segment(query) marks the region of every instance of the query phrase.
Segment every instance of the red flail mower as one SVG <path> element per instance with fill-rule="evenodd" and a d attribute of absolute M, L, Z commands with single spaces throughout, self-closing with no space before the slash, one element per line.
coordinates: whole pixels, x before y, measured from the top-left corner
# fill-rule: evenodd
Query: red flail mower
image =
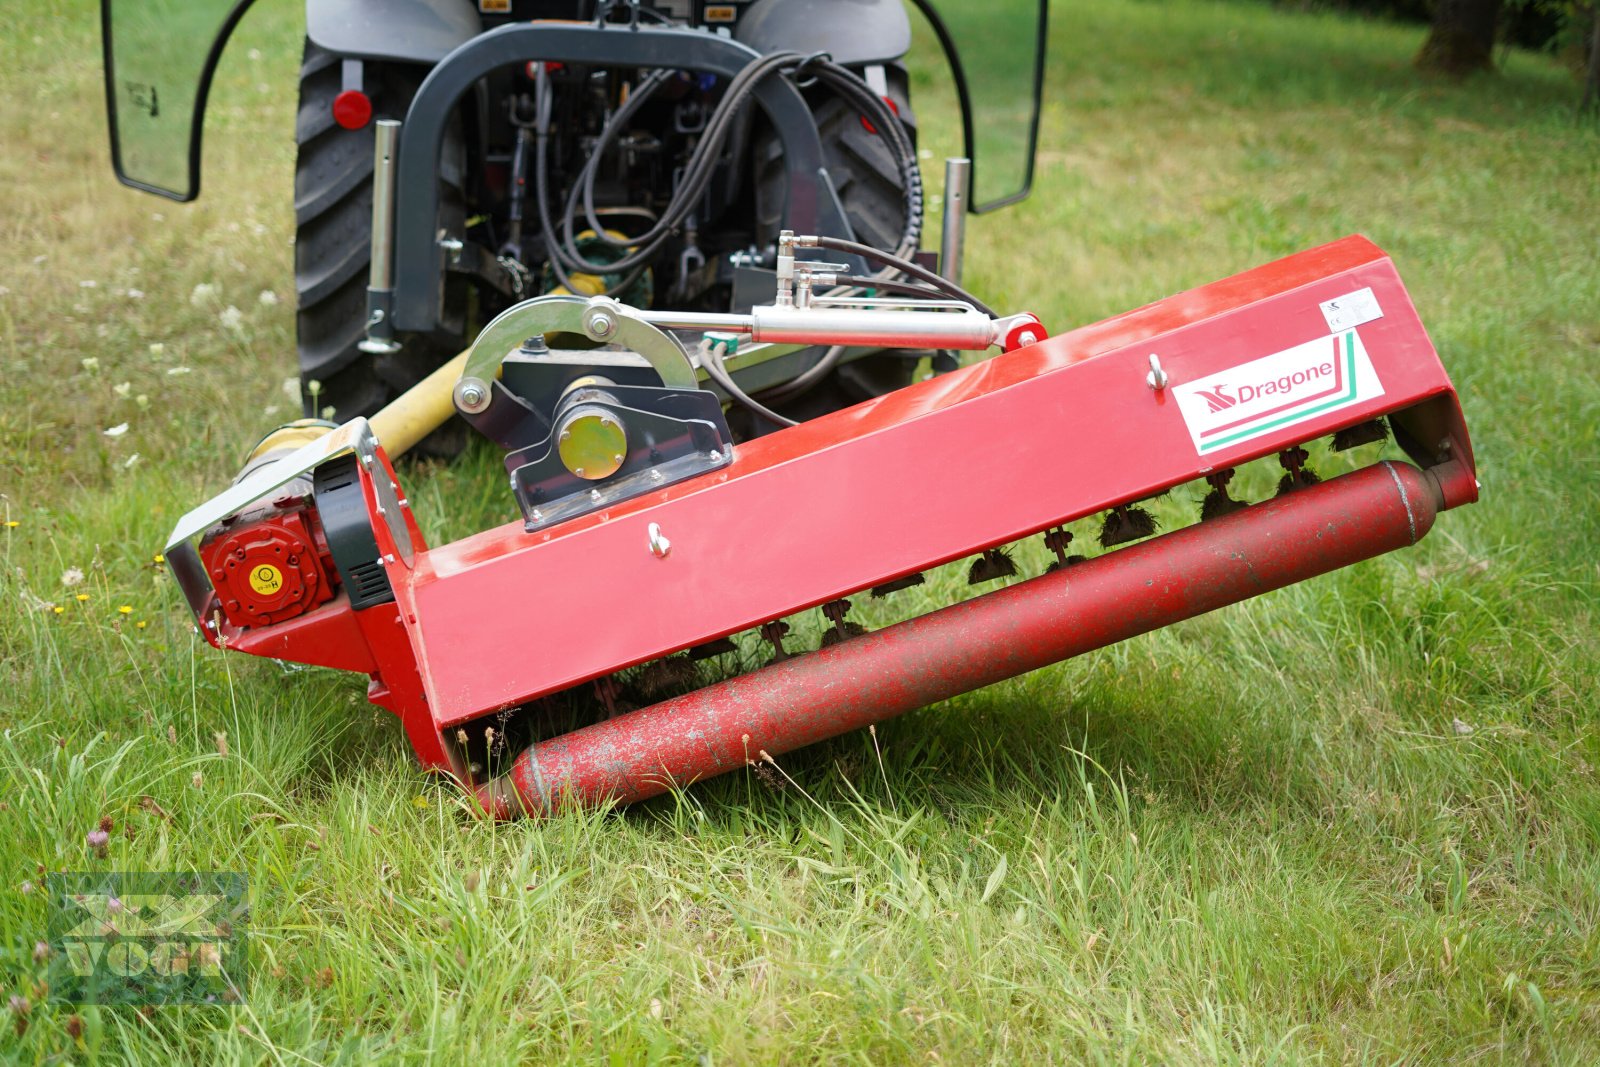
<path fill-rule="evenodd" d="M 368 675 L 368 699 L 398 716 L 422 764 L 455 777 L 497 818 L 656 795 L 1408 545 L 1426 536 L 1439 512 L 1477 499 L 1472 453 L 1455 392 L 1389 258 L 1354 236 L 1053 338 L 1032 315 L 990 316 L 963 302 L 824 296 L 838 280 L 798 251 L 836 243 L 783 233 L 773 300 L 740 315 L 639 311 L 603 297 L 544 296 L 515 305 L 489 325 L 470 350 L 375 419 L 286 428 L 268 436 L 232 488 L 180 521 L 167 553 L 206 639 L 221 649 Z M 1000 354 L 795 425 L 731 430 L 724 403 L 746 395 L 731 380 L 804 345 L 936 350 L 1001 348 Z M 452 412 L 506 448 L 506 472 L 521 518 L 448 544 L 426 545 L 391 457 Z M 1039 536 L 1059 561 L 1045 573 L 870 633 L 848 618 L 852 598 L 919 585 L 923 571 L 973 556 L 973 584 L 1015 574 L 1006 545 Z M 1205 501 L 1195 525 L 1158 535 L 1141 501 L 1202 480 Z M 1406 454 L 1319 481 L 1309 455 L 1389 440 Z M 1253 504 L 1229 495 L 1234 468 L 1274 457 L 1284 473 L 1276 496 Z M 767 665 L 694 689 L 698 661 L 737 651 Z M 786 618 L 818 608 L 831 625 L 815 651 L 785 645 Z M 1066 523 L 1102 515 L 1099 554 L 1075 555 Z"/>

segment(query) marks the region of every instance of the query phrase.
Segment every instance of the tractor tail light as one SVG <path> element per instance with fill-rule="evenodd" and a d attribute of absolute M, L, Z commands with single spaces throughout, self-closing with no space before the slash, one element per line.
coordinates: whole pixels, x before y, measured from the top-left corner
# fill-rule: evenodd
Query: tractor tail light
<path fill-rule="evenodd" d="M 370 98 L 360 89 L 346 89 L 335 97 L 332 106 L 332 114 L 338 125 L 349 130 L 363 129 L 372 119 L 373 107 Z"/>

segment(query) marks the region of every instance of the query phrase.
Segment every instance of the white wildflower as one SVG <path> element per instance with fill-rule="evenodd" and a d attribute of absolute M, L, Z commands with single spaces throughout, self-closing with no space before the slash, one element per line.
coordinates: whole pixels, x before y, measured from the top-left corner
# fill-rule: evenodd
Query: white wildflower
<path fill-rule="evenodd" d="M 126 399 L 131 396 L 131 382 L 124 381 L 116 384 L 113 388 L 114 392 L 119 398 Z"/>
<path fill-rule="evenodd" d="M 132 468 L 139 462 L 141 458 L 140 454 L 136 452 L 129 456 L 122 465 L 123 470 L 128 470 Z"/>
<path fill-rule="evenodd" d="M 99 368 L 99 361 L 98 357 L 85 357 L 80 360 L 81 367 L 86 371 L 92 373 L 97 372 Z"/>
<path fill-rule="evenodd" d="M 119 438 L 127 433 L 130 424 L 124 422 L 103 431 L 103 435 L 112 438 Z"/>
<path fill-rule="evenodd" d="M 218 291 L 217 286 L 210 283 L 199 283 L 193 289 L 189 299 L 192 306 L 198 307 L 202 306 L 214 298 Z"/>
<path fill-rule="evenodd" d="M 288 377 L 283 380 L 282 385 L 282 390 L 286 397 L 292 402 L 298 404 L 300 397 L 300 382 L 298 377 Z"/>
<path fill-rule="evenodd" d="M 149 354 L 153 357 L 160 358 L 165 352 L 165 344 L 160 342 L 150 343 L 148 347 Z"/>
<path fill-rule="evenodd" d="M 126 295 L 129 299 L 137 300 L 142 299 L 145 295 L 144 291 L 136 288 L 131 288 L 127 290 Z"/>
<path fill-rule="evenodd" d="M 38 266 L 43 265 L 48 259 L 48 255 L 42 254 L 34 257 L 32 261 L 33 265 Z"/>
<path fill-rule="evenodd" d="M 161 222 L 165 221 L 166 216 L 161 212 L 151 212 L 151 219 L 157 222 Z"/>
<path fill-rule="evenodd" d="M 92 279 L 87 280 L 82 280 L 78 283 L 80 288 L 87 289 L 97 288 L 98 282 Z"/>
<path fill-rule="evenodd" d="M 169 376 L 176 376 L 185 375 L 191 373 L 192 368 L 185 366 L 176 366 L 167 369 L 166 374 Z"/>
<path fill-rule="evenodd" d="M 263 57 L 262 52 L 256 48 L 251 48 L 247 54 L 248 59 L 253 62 L 260 61 Z"/>
<path fill-rule="evenodd" d="M 150 401 L 147 394 L 139 394 L 134 398 L 137 405 L 141 410 L 148 409 Z"/>
<path fill-rule="evenodd" d="M 280 410 L 279 405 L 275 404 L 267 405 L 263 410 L 263 415 L 270 417 L 276 415 Z"/>
<path fill-rule="evenodd" d="M 332 420 L 335 414 L 335 406 L 329 405 L 322 408 L 320 413 L 322 418 L 325 420 Z"/>
<path fill-rule="evenodd" d="M 11 291 L 9 287 L 5 286 L 0 286 L 0 296 L 8 295 Z"/>
<path fill-rule="evenodd" d="M 219 321 L 225 329 L 236 332 L 242 329 L 244 318 L 242 311 L 235 306 L 230 304 L 219 314 Z"/>
<path fill-rule="evenodd" d="M 62 573 L 61 580 L 64 587 L 71 588 L 78 586 L 83 582 L 85 576 L 83 571 L 79 568 L 73 566 Z"/>
<path fill-rule="evenodd" d="M 262 305 L 269 306 L 276 306 L 279 302 L 279 297 L 273 290 L 264 290 L 259 295 L 259 301 Z"/>
<path fill-rule="evenodd" d="M 268 227 L 258 222 L 252 223 L 252 230 L 256 236 L 265 236 L 268 232 Z"/>

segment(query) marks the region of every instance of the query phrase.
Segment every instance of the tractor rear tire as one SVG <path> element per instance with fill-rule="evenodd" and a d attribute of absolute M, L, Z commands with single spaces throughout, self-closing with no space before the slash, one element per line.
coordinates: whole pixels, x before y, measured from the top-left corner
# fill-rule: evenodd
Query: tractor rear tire
<path fill-rule="evenodd" d="M 465 287 L 447 284 L 443 321 L 432 332 L 401 335 L 402 350 L 391 356 L 375 356 L 358 349 L 366 328 L 372 205 L 374 122 L 352 131 L 334 121 L 331 104 L 342 88 L 342 57 L 306 41 L 296 124 L 297 153 L 294 198 L 296 226 L 295 263 L 298 357 L 305 414 L 345 420 L 360 415 L 368 417 L 464 347 Z M 362 87 L 373 103 L 373 118 L 402 118 L 428 69 L 418 66 L 365 62 Z M 458 232 L 463 216 L 464 152 L 459 128 L 451 124 L 440 159 L 440 222 Z M 452 450 L 443 438 L 434 444 Z"/>
<path fill-rule="evenodd" d="M 822 146 L 824 161 L 856 240 L 891 253 L 897 250 L 904 228 L 904 190 L 899 168 L 885 138 L 865 126 L 860 113 L 840 97 L 821 88 L 809 97 Z M 841 365 L 806 393 L 771 405 L 776 412 L 801 422 L 909 385 L 922 353 L 892 351 L 863 357 Z M 782 223 L 787 181 L 781 142 L 770 130 L 757 141 L 755 152 L 758 180 L 756 187 L 758 230 L 765 241 L 775 240 Z M 888 94 L 901 121 L 915 145 L 917 128 L 910 102 L 908 73 L 902 64 L 884 64 Z M 766 426 L 764 419 L 753 424 Z"/>
<path fill-rule="evenodd" d="M 822 147 L 824 162 L 857 240 L 888 252 L 897 250 L 904 224 L 903 187 L 899 167 L 884 138 L 864 125 L 860 112 L 836 94 L 819 87 L 808 94 Z M 758 230 L 766 241 L 775 240 L 782 225 L 787 186 L 787 173 L 780 140 L 770 130 L 758 140 L 755 155 L 758 177 L 756 188 Z M 888 95 L 915 145 L 917 126 L 910 104 L 908 75 L 901 63 L 884 64 Z"/>

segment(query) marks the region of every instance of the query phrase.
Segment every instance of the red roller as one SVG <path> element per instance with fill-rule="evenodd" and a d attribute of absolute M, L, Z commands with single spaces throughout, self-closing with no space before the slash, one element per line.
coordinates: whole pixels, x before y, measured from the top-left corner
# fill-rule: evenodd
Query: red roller
<path fill-rule="evenodd" d="M 1259 505 L 1123 549 L 533 746 L 517 758 L 510 773 L 478 789 L 479 801 L 497 817 L 546 812 L 564 803 L 632 802 L 746 765 L 764 751 L 775 756 L 1414 543 L 1430 530 L 1439 504 L 1436 479 L 1406 463 L 1384 462 Z"/>

